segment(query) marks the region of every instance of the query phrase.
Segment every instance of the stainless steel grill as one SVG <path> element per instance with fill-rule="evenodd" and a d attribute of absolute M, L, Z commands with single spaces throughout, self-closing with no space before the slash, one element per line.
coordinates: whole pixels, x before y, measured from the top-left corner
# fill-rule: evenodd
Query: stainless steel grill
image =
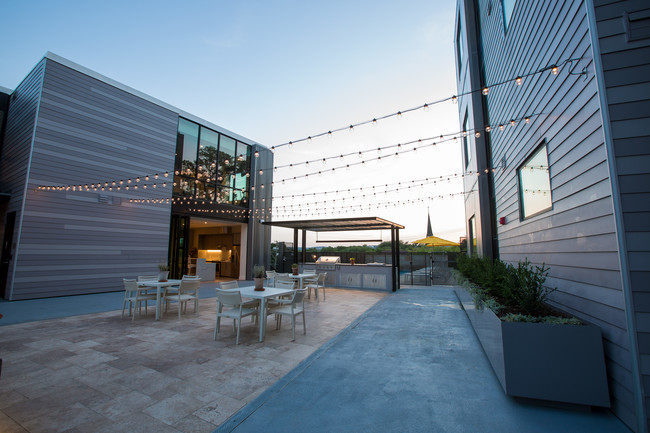
<path fill-rule="evenodd" d="M 329 264 L 340 263 L 341 261 L 339 256 L 320 256 L 316 261 L 317 264 Z"/>

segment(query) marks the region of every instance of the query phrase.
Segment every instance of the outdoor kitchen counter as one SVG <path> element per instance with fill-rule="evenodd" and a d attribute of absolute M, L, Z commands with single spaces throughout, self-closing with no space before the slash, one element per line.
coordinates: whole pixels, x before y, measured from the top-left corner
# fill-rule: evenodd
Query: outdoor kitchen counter
<path fill-rule="evenodd" d="M 336 287 L 391 290 L 392 284 L 391 274 L 393 266 L 381 263 L 373 264 L 358 264 L 330 263 L 324 264 L 306 263 L 301 265 L 301 273 L 304 270 L 314 270 L 318 273 L 327 273 L 326 285 Z"/>

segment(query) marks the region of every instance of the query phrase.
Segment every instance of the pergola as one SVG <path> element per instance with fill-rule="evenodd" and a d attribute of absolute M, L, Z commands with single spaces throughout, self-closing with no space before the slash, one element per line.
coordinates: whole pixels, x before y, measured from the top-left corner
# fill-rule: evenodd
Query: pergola
<path fill-rule="evenodd" d="M 390 230 L 391 236 L 392 280 L 392 291 L 399 290 L 399 230 L 404 228 L 404 226 L 376 217 L 360 217 L 358 218 L 323 219 L 309 220 L 269 221 L 262 222 L 262 224 L 272 226 L 288 228 L 294 230 L 294 258 L 298 262 L 298 232 L 302 231 L 302 254 L 300 262 L 305 263 L 307 258 L 306 247 L 306 231 L 323 232 L 356 231 L 373 230 Z"/>

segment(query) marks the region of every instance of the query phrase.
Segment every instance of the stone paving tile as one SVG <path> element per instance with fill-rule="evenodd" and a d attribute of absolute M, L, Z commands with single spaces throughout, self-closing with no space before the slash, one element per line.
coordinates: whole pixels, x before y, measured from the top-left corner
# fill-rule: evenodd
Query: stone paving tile
<path fill-rule="evenodd" d="M 301 319 L 297 322 L 296 342 L 291 342 L 291 321 L 284 321 L 280 330 L 276 330 L 274 318 L 268 317 L 266 339 L 262 344 L 258 340 L 258 325 L 244 319 L 238 346 L 231 324 L 224 324 L 216 342 L 213 338 L 216 307 L 215 298 L 201 299 L 199 315 L 192 314 L 192 308 L 179 320 L 173 306 L 163 320 L 155 321 L 151 306 L 148 317 L 138 316 L 135 321 L 120 318 L 122 310 L 4 326 L 0 335 L 0 355 L 4 360 L 0 389 L 0 432 L 31 432 L 53 431 L 70 433 L 161 432 L 210 432 L 235 412 L 260 394 L 383 297 L 385 293 L 330 289 L 327 302 L 306 301 L 307 335 L 303 335 Z"/>
<path fill-rule="evenodd" d="M 17 423 L 5 414 L 0 412 L 0 432 L 5 433 L 22 433 L 27 431 Z"/>

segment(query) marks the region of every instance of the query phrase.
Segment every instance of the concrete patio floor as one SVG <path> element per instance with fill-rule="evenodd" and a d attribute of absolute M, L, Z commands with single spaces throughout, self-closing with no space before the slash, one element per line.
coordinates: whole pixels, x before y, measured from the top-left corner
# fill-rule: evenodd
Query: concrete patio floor
<path fill-rule="evenodd" d="M 285 321 L 282 331 L 276 332 L 271 319 L 266 341 L 259 344 L 255 326 L 245 320 L 240 345 L 235 347 L 232 327 L 225 326 L 217 342 L 212 340 L 215 299 L 202 299 L 200 316 L 189 314 L 178 320 L 173 309 L 164 320 L 155 323 L 151 306 L 149 317 L 137 317 L 135 323 L 121 319 L 118 311 L 0 326 L 0 355 L 4 360 L 0 389 L 0 432 L 14 432 L 261 432 L 611 432 L 630 432 L 608 409 L 580 410 L 543 406 L 505 396 L 451 287 L 445 286 L 432 288 L 406 287 L 394 294 L 328 288 L 327 302 L 307 301 L 307 336 L 298 331 L 296 343 L 290 342 L 291 328 Z M 11 303 L 0 303 L 0 313 L 12 316 Z"/>
<path fill-rule="evenodd" d="M 95 432 L 211 432 L 231 415 L 297 366 L 303 360 L 347 326 L 387 294 L 327 288 L 327 302 L 306 301 L 307 335 L 302 335 L 302 319 L 298 319 L 296 342 L 291 342 L 291 322 L 285 319 L 281 331 L 276 331 L 274 319 L 269 318 L 266 340 L 258 343 L 257 326 L 246 319 L 241 330 L 240 345 L 236 347 L 233 327 L 223 322 L 221 334 L 213 341 L 216 306 L 215 297 L 201 299 L 199 316 L 191 314 L 192 308 L 178 321 L 175 305 L 162 321 L 154 321 L 154 308 L 150 305 L 148 316 L 137 316 L 134 322 L 120 317 L 123 294 L 119 293 L 41 300 L 0 303 L 0 313 L 13 323 L 51 316 L 59 306 L 69 315 L 83 311 L 110 311 L 0 326 L 0 358 L 4 359 L 0 380 L 0 432 Z M 201 285 L 207 297 L 216 284 Z"/>
<path fill-rule="evenodd" d="M 529 433 L 566 432 L 613 433 L 630 431 L 608 410 L 554 408 L 513 399 L 505 395 L 491 368 L 468 320 L 451 288 L 404 289 L 383 299 L 340 334 L 224 423 L 216 432 L 408 432 Z"/>

